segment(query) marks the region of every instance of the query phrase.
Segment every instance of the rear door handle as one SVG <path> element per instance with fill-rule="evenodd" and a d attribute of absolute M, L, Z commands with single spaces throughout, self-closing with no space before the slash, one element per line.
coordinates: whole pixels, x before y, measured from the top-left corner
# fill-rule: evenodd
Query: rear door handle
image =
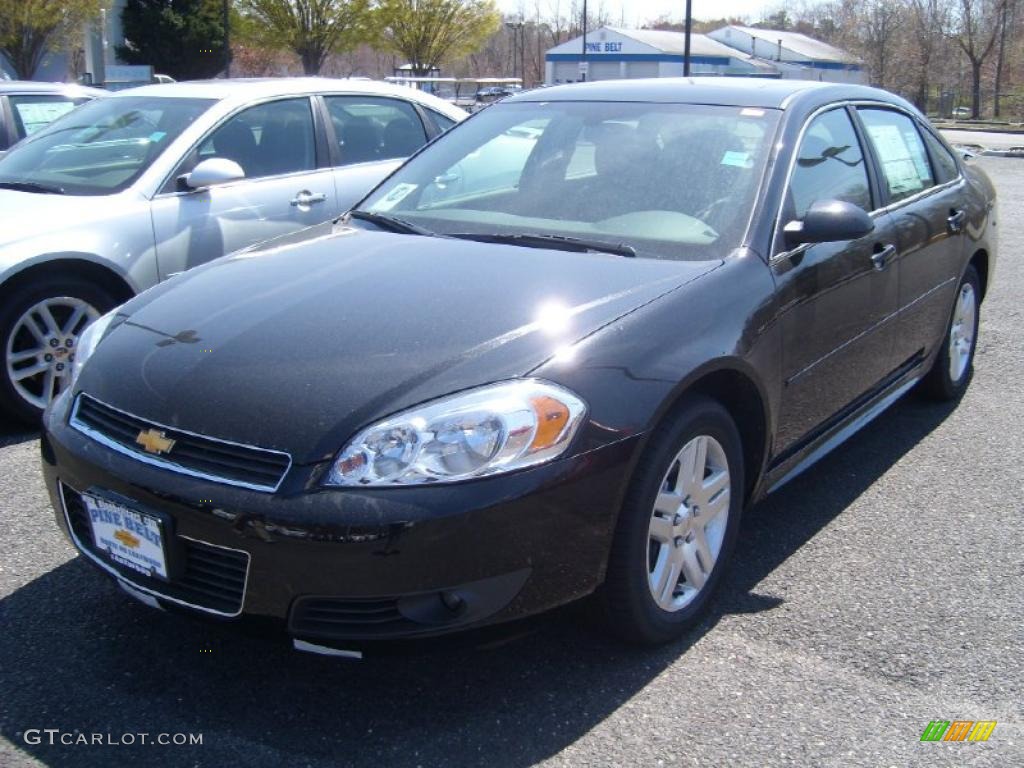
<path fill-rule="evenodd" d="M 895 245 L 890 244 L 883 247 L 880 243 L 871 257 L 872 262 L 875 270 L 880 271 L 884 270 L 890 261 L 895 257 L 897 250 Z"/>
<path fill-rule="evenodd" d="M 948 229 L 951 234 L 957 234 L 962 231 L 966 218 L 966 212 L 963 210 L 957 210 L 953 209 L 950 213 L 949 217 L 947 219 L 947 225 Z"/>
<path fill-rule="evenodd" d="M 291 206 L 296 207 L 307 207 L 319 203 L 325 202 L 327 198 L 326 193 L 313 193 L 307 190 L 303 190 L 296 195 L 290 202 Z"/>

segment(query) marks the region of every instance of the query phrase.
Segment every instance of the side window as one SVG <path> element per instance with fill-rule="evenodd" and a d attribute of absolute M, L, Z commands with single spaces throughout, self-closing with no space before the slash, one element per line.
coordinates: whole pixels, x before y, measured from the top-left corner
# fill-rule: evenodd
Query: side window
<path fill-rule="evenodd" d="M 367 96 L 329 96 L 325 99 L 341 154 L 341 165 L 408 157 L 426 143 L 426 134 L 420 117 L 410 103 L 396 99 Z"/>
<path fill-rule="evenodd" d="M 246 109 L 225 122 L 200 144 L 176 175 L 189 172 L 198 162 L 215 157 L 230 159 L 240 165 L 249 179 L 315 170 L 316 166 L 315 133 L 309 98 L 297 98 L 271 102 Z"/>
<path fill-rule="evenodd" d="M 819 200 L 832 199 L 853 203 L 868 211 L 873 209 L 865 161 L 857 136 L 845 108 L 837 108 L 815 118 L 809 126 L 800 145 L 790 184 L 788 204 L 792 206 L 792 217 L 798 219 L 803 217 L 812 203 Z"/>
<path fill-rule="evenodd" d="M 948 149 L 932 134 L 926 130 L 920 130 L 931 156 L 937 184 L 944 184 L 958 177 L 960 172 L 955 159 Z"/>
<path fill-rule="evenodd" d="M 445 132 L 451 128 L 456 124 L 456 121 L 440 113 L 433 110 L 428 110 L 430 117 L 434 122 L 441 133 Z"/>
<path fill-rule="evenodd" d="M 935 184 L 925 147 L 913 120 L 904 114 L 892 110 L 872 108 L 859 108 L 859 112 L 871 142 L 878 157 L 884 178 L 889 190 L 890 202 L 895 202 L 915 194 Z"/>

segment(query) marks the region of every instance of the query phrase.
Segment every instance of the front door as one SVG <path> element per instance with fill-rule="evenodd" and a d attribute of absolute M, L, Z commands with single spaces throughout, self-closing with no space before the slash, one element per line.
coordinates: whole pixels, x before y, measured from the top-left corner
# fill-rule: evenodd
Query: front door
<path fill-rule="evenodd" d="M 169 188 L 152 200 L 152 215 L 161 279 L 249 245 L 326 221 L 339 213 L 332 172 L 326 163 L 318 162 L 316 135 L 309 97 L 274 101 L 251 107 L 227 119 L 195 148 L 177 170 Z M 200 162 L 211 157 L 227 158 L 241 165 L 246 179 L 197 191 L 175 189 L 175 179 L 186 174 Z"/>
<path fill-rule="evenodd" d="M 895 366 L 893 358 L 897 305 L 896 235 L 890 217 L 883 213 L 874 215 L 875 231 L 855 241 L 815 244 L 791 250 L 778 241 L 772 263 L 776 278 L 782 337 L 781 358 L 782 388 L 775 452 L 779 456 L 811 439 L 834 418 L 879 384 Z M 803 136 L 787 192 L 781 221 L 800 220 L 813 202 L 827 199 L 849 201 L 869 211 L 876 209 L 865 156 L 847 110 L 841 106 L 814 117 Z"/>

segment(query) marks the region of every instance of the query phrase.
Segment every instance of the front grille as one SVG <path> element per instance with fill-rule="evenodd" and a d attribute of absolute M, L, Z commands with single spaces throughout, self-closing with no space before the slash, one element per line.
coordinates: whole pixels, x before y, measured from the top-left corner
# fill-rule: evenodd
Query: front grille
<path fill-rule="evenodd" d="M 291 458 L 285 453 L 233 443 L 202 436 L 150 422 L 109 406 L 85 394 L 79 394 L 71 418 L 71 426 L 114 449 L 144 461 L 181 473 L 261 491 L 275 491 L 290 467 Z M 144 451 L 137 441 L 141 433 L 153 429 L 174 443 L 168 451 L 158 455 Z"/>
<path fill-rule="evenodd" d="M 289 631 L 296 636 L 330 639 L 376 638 L 408 634 L 423 626 L 405 617 L 399 612 L 397 598 L 352 598 L 304 597 L 296 600 L 290 612 Z"/>
<path fill-rule="evenodd" d="M 248 570 L 249 556 L 246 552 L 212 545 L 181 536 L 185 561 L 181 577 L 168 582 L 148 577 L 134 570 L 123 567 L 109 559 L 94 544 L 88 512 L 80 494 L 62 484 L 61 489 L 69 526 L 78 547 L 108 568 L 132 583 L 156 594 L 189 606 L 224 615 L 236 615 L 241 612 Z"/>

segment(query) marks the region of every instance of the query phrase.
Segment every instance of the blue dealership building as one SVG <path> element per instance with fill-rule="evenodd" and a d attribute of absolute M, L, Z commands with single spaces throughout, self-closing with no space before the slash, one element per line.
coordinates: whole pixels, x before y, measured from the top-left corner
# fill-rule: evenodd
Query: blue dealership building
<path fill-rule="evenodd" d="M 866 79 L 861 63 L 847 52 L 799 33 L 752 28 L 730 25 L 705 35 L 691 34 L 691 73 L 697 75 L 752 76 L 793 79 L 807 79 L 848 83 L 864 83 Z M 663 30 L 643 30 L 603 27 L 588 34 L 585 55 L 581 36 L 548 50 L 546 57 L 545 83 L 550 84 L 590 80 L 683 76 L 685 36 L 682 32 Z"/>

